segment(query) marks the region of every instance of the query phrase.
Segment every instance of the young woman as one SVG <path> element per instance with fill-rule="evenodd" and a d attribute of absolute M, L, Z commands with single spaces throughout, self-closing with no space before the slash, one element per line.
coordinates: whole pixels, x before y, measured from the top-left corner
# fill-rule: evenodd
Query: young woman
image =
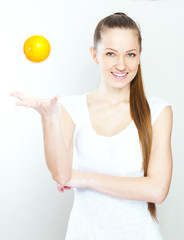
<path fill-rule="evenodd" d="M 94 46 L 90 48 L 92 58 L 99 67 L 101 75 L 101 80 L 96 90 L 79 95 L 64 96 L 60 100 L 57 96 L 51 100 L 47 100 L 35 98 L 30 98 L 19 92 L 11 93 L 22 100 L 17 105 L 29 106 L 35 108 L 40 114 L 42 118 L 44 137 L 44 144 L 46 162 L 54 180 L 58 183 L 58 191 L 72 187 L 75 192 L 74 204 L 71 212 L 65 240 L 158 240 L 162 239 L 156 208 L 156 204 L 161 204 L 168 195 L 172 174 L 172 164 L 171 137 L 173 116 L 171 104 L 161 97 L 146 95 L 144 91 L 141 72 L 140 59 L 142 48 L 140 29 L 134 21 L 124 13 L 116 13 L 102 19 L 96 27 L 94 35 Z"/>

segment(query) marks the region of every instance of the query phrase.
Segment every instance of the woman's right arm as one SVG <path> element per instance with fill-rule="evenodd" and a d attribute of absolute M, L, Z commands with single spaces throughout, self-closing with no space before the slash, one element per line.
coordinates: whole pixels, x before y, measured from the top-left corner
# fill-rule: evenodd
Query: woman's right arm
<path fill-rule="evenodd" d="M 53 117 L 43 116 L 42 119 L 44 146 L 45 157 L 46 163 L 52 175 L 52 178 L 58 183 L 62 185 L 66 185 L 69 180 L 70 180 L 72 171 L 73 146 L 73 135 L 75 126 L 70 116 L 61 103 L 59 106 L 59 112 L 58 116 Z"/>
<path fill-rule="evenodd" d="M 70 180 L 72 171 L 73 135 L 75 126 L 71 118 L 68 113 L 65 109 L 62 104 L 58 104 L 58 95 L 52 99 L 42 99 L 35 97 L 28 97 L 24 94 L 20 92 L 12 92 L 11 95 L 16 97 L 21 100 L 15 104 L 18 106 L 22 106 L 34 108 L 41 116 L 42 124 L 43 128 L 44 148 L 45 157 L 46 163 L 51 173 L 53 179 L 60 185 L 64 185 Z"/>

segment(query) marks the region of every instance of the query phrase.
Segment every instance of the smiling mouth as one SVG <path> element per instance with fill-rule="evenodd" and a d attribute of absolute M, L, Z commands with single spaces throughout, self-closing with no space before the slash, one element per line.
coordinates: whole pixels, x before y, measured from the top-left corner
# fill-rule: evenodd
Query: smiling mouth
<path fill-rule="evenodd" d="M 116 79 L 121 80 L 126 78 L 128 74 L 128 72 L 120 73 L 115 72 L 111 72 L 111 73 L 114 77 Z"/>

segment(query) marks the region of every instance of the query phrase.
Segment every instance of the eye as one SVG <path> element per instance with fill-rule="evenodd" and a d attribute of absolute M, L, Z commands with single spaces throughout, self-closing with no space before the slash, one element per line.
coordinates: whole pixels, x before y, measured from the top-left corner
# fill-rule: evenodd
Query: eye
<path fill-rule="evenodd" d="M 113 52 L 110 52 L 106 53 L 106 55 L 111 56 L 113 55 L 107 55 L 110 54 L 115 54 Z"/>
<path fill-rule="evenodd" d="M 135 56 L 137 55 L 133 53 L 129 53 L 128 55 L 133 55 L 134 58 Z"/>

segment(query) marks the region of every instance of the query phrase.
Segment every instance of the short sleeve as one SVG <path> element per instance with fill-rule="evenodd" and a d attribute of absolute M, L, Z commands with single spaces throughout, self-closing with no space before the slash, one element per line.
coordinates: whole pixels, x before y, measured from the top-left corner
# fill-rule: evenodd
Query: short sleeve
<path fill-rule="evenodd" d="M 59 98 L 58 101 L 59 104 L 62 104 L 72 119 L 75 125 L 78 125 L 80 116 L 79 109 L 80 104 L 79 103 L 79 95 L 67 95 L 69 96 L 64 96 Z"/>
<path fill-rule="evenodd" d="M 151 114 L 151 118 L 152 126 L 154 122 L 158 117 L 165 107 L 170 106 L 172 107 L 172 104 L 167 100 L 161 97 L 156 96 L 152 96 L 148 95 L 147 98 L 150 108 Z"/>

